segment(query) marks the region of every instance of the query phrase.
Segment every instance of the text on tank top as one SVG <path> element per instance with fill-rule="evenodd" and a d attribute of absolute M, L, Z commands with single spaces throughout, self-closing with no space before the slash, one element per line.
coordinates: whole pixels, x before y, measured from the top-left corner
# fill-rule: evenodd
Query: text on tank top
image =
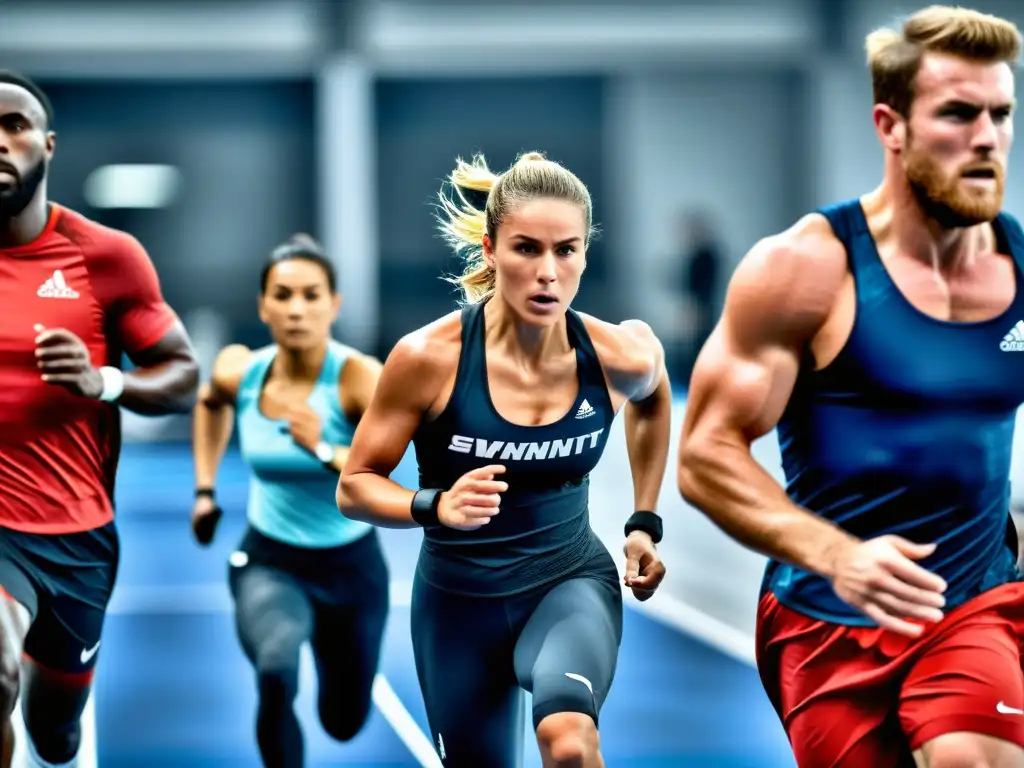
<path fill-rule="evenodd" d="M 427 527 L 419 572 L 438 588 L 465 594 L 501 595 L 519 592 L 568 571 L 593 554 L 588 509 L 589 474 L 601 458 L 615 414 L 601 364 L 582 320 L 572 309 L 566 315 L 568 338 L 576 353 L 578 393 L 564 417 L 548 425 L 524 426 L 509 422 L 498 413 L 490 397 L 486 366 L 484 303 L 467 306 L 462 313 L 462 343 L 456 379 L 448 404 L 438 417 L 421 425 L 413 439 L 419 470 L 421 488 L 449 489 L 467 471 L 491 464 L 503 464 L 507 471 L 498 478 L 508 483 L 510 489 L 502 495 L 499 514 L 475 531 L 461 531 L 445 527 Z"/>

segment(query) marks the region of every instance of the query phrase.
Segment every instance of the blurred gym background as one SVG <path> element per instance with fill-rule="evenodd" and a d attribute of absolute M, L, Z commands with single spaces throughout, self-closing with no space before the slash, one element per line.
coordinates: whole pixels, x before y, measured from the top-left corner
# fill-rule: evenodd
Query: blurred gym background
<path fill-rule="evenodd" d="M 50 180 L 51 198 L 138 237 L 152 255 L 167 299 L 184 319 L 199 350 L 205 374 L 224 343 L 264 344 L 269 340 L 255 313 L 258 270 L 269 249 L 296 230 L 322 240 L 338 266 L 344 302 L 336 336 L 383 359 L 399 336 L 453 309 L 456 296 L 440 276 L 458 267 L 434 232 L 430 201 L 456 158 L 481 151 L 501 170 L 522 151 L 539 150 L 573 170 L 589 185 L 603 236 L 594 245 L 576 307 L 613 321 L 635 316 L 650 322 L 666 345 L 679 398 L 672 438 L 677 440 L 691 360 L 717 315 L 732 266 L 753 243 L 819 204 L 867 191 L 878 182 L 882 157 L 870 121 L 871 89 L 863 61 L 863 36 L 918 5 L 884 0 L 716 0 L 667 2 L 612 0 L 255 0 L 59 2 L 0 1 L 0 67 L 21 70 L 41 82 L 55 105 L 58 142 Z M 118 493 L 123 559 L 87 721 L 82 767 L 258 766 L 253 729 L 254 683 L 233 634 L 225 564 L 244 524 L 247 474 L 231 453 L 217 484 L 228 515 L 212 550 L 200 550 L 188 537 L 192 484 L 188 418 L 145 419 L 125 414 L 126 440 Z M 677 496 L 672 456 L 664 489 L 666 583 L 650 603 L 629 605 L 619 671 L 603 717 L 602 736 L 608 766 L 792 767 L 786 741 L 752 668 L 754 609 L 763 560 L 728 540 Z M 385 532 L 394 599 L 372 721 L 355 741 L 337 745 L 324 736 L 313 717 L 313 677 L 305 675 L 301 706 L 311 765 L 435 765 L 412 664 L 406 604 L 419 535 Z M 620 423 L 593 484 L 593 525 L 620 561 L 622 523 L 631 511 L 632 493 Z M 1011 162 L 1005 208 L 1020 215 L 1024 206 L 1024 173 L 1018 153 Z M 978 0 L 973 6 L 1024 22 L 1019 2 Z M 778 475 L 778 445 L 772 435 L 756 445 L 760 459 Z M 526 765 L 540 765 L 532 738 L 526 734 Z M 413 484 L 414 468 L 408 459 L 395 476 Z"/>

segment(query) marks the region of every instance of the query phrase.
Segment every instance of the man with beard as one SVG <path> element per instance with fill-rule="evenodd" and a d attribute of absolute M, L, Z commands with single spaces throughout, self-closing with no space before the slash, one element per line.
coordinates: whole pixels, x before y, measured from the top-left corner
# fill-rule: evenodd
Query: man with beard
<path fill-rule="evenodd" d="M 50 101 L 34 83 L 14 73 L 0 73 L 0 448 L 0 715 L 3 725 L 3 766 L 9 765 L 13 740 L 10 719 L 20 689 L 31 765 L 74 765 L 80 739 L 79 719 L 88 697 L 106 608 L 114 584 L 119 550 L 112 503 L 115 472 L 120 445 L 118 405 L 146 415 L 189 411 L 197 388 L 198 368 L 182 324 L 163 300 L 156 273 L 143 247 L 131 236 L 102 226 L 47 199 L 47 169 L 55 147 Z M 118 368 L 124 352 L 137 367 L 128 374 Z"/>
<path fill-rule="evenodd" d="M 769 557 L 758 611 L 757 656 L 762 682 L 787 731 L 799 767 L 1024 766 L 1024 688 L 1020 651 L 1024 628 L 1024 587 L 1009 523 L 1009 473 L 1016 411 L 1024 399 L 1024 230 L 1000 209 L 1012 132 L 1014 65 L 1022 47 L 1019 31 L 1007 20 L 960 8 L 934 6 L 913 14 L 899 30 L 880 29 L 866 38 L 874 93 L 873 122 L 885 153 L 881 186 L 858 199 L 826 207 L 752 248 L 732 277 L 723 317 L 703 350 L 693 374 L 680 447 L 679 485 L 682 495 L 734 538 Z M 751 456 L 750 443 L 777 426 L 787 487 L 785 491 Z"/>

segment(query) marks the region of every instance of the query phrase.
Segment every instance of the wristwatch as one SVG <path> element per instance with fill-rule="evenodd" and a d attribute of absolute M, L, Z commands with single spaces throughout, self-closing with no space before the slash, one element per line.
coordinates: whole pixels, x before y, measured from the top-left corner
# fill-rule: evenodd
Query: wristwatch
<path fill-rule="evenodd" d="M 325 441 L 320 440 L 315 447 L 314 455 L 323 465 L 329 465 L 333 462 L 335 454 L 335 448 Z"/>

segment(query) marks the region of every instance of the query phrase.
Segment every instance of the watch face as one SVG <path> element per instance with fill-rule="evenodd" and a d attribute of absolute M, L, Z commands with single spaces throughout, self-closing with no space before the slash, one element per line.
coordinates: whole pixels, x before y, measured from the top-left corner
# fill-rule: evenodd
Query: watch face
<path fill-rule="evenodd" d="M 333 458 L 333 450 L 327 443 L 320 443 L 316 449 L 316 457 L 322 462 L 330 462 Z"/>

